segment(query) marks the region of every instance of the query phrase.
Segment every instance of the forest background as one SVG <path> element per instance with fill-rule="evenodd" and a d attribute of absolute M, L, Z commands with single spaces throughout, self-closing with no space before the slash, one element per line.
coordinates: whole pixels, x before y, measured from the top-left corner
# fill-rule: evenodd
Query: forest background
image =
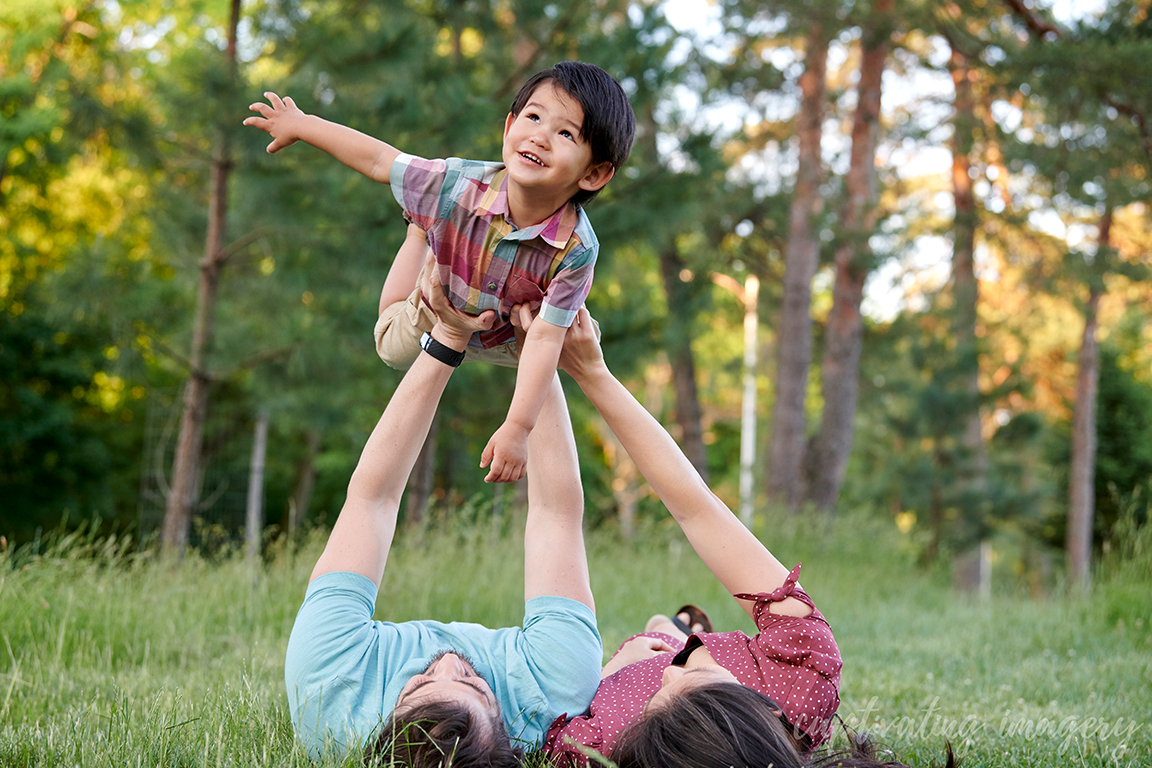
<path fill-rule="evenodd" d="M 1152 526 L 1147 525 L 1152 481 L 1152 210 L 1152 25 L 1149 0 L 1089 4 L 991 0 L 627 2 L 623 0 L 203 0 L 6 0 L 0 7 L 0 765 L 310 765 L 292 737 L 283 690 L 284 646 L 307 579 L 367 434 L 399 381 L 369 344 L 380 287 L 405 228 L 389 192 L 305 145 L 267 156 L 265 135 L 240 123 L 266 89 L 293 96 L 301 107 L 427 156 L 497 157 L 507 105 L 526 76 L 563 58 L 597 62 L 622 82 L 637 112 L 638 139 L 629 163 L 588 210 L 602 247 L 589 307 L 601 323 L 607 362 L 675 436 L 718 493 L 784 561 L 804 560 L 804 583 L 833 625 L 845 659 L 840 716 L 917 766 L 939 763 L 948 740 L 970 766 L 1147 766 L 1152 752 Z M 483 485 L 478 453 L 507 410 L 514 382 L 510 371 L 469 364 L 455 374 L 410 484 L 382 598 L 389 617 L 516 623 L 520 617 L 522 488 Z M 598 620 L 609 653 L 650 614 L 694 599 L 724 628 L 752 626 L 707 574 L 586 400 L 565 379 L 579 445 Z M 184 556 L 176 570 L 156 552 Z"/>
<path fill-rule="evenodd" d="M 610 0 L 453 2 L 17 0 L 0 12 L 0 533 L 9 548 L 86 520 L 182 551 L 236 540 L 253 505 L 261 539 L 332 522 L 364 438 L 400 378 L 377 359 L 368 341 L 379 289 L 405 228 L 390 193 L 305 145 L 266 156 L 266 135 L 239 124 L 265 89 L 293 96 L 301 107 L 425 156 L 497 157 L 506 107 L 526 76 L 563 58 L 595 61 L 623 82 L 639 120 L 633 157 L 588 211 L 602 244 L 589 306 L 602 325 L 607 361 L 671 430 L 719 494 L 748 518 L 772 508 L 826 522 L 845 509 L 864 510 L 898 528 L 925 563 L 950 562 L 959 588 L 987 590 L 992 579 L 1039 595 L 1063 582 L 1066 554 L 1074 583 L 1090 578 L 1089 559 L 1146 522 L 1152 469 L 1152 216 L 1147 203 L 1152 165 L 1152 29 L 1148 2 L 1111 2 L 1070 15 L 1022 1 L 641 3 Z M 467 365 L 455 376 L 411 482 L 404 516 L 411 524 L 465 507 L 496 517 L 517 505 L 519 490 L 482 484 L 478 454 L 511 400 L 511 372 Z M 590 524 L 632 533 L 661 509 L 592 410 L 572 396 Z"/>

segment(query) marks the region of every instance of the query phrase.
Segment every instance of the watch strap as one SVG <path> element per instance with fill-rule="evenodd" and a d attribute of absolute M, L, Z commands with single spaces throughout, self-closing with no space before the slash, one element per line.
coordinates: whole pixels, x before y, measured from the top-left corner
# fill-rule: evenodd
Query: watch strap
<path fill-rule="evenodd" d="M 434 358 L 441 362 L 454 368 L 459 366 L 465 360 L 465 352 L 461 351 L 456 351 L 434 339 L 429 332 L 424 332 L 421 337 L 420 341 L 420 345 L 422 349 Z"/>

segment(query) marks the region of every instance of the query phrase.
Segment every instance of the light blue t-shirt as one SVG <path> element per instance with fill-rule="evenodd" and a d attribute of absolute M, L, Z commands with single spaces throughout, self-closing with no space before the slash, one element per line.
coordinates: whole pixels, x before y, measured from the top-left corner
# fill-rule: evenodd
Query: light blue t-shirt
<path fill-rule="evenodd" d="M 434 655 L 448 649 L 467 655 L 491 688 L 500 707 L 509 737 L 527 747 L 538 746 L 551 723 L 560 715 L 574 716 L 587 710 L 599 683 L 602 646 L 593 612 L 581 602 L 561 597 L 538 597 L 526 602 L 523 628 L 490 629 L 471 623 L 423 621 L 396 623 L 371 620 L 378 591 L 371 580 L 357 573 L 335 572 L 320 576 L 310 584 L 289 639 L 285 664 L 285 677 L 291 717 L 297 737 L 313 758 L 330 749 L 347 750 L 362 748 L 392 711 L 406 681 L 424 670 Z"/>

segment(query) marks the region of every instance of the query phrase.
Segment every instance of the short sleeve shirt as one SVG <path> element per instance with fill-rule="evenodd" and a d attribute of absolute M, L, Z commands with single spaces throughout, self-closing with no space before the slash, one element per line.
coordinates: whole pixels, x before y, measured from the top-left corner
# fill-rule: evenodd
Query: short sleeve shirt
<path fill-rule="evenodd" d="M 754 614 L 759 633 L 751 638 L 742 632 L 695 634 L 689 642 L 701 641 L 715 661 L 734 674 L 740 683 L 765 694 L 779 705 L 791 724 L 810 736 L 815 747 L 827 740 L 829 724 L 838 707 L 841 658 L 829 625 L 797 583 L 799 564 L 781 587 L 770 593 L 740 594 L 735 597 L 755 601 Z M 543 748 L 563 763 L 588 766 L 588 758 L 568 741 L 593 749 L 609 758 L 621 733 L 641 715 L 648 700 L 661 688 L 663 671 L 672 664 L 678 653 L 670 652 L 628 665 L 602 681 L 588 712 L 577 717 L 557 720 L 549 731 Z M 812 614 L 802 618 L 770 613 L 769 606 L 791 596 L 814 608 Z M 644 633 L 662 639 L 678 651 L 684 650 L 684 642 L 661 633 Z"/>
<path fill-rule="evenodd" d="M 377 593 L 374 583 L 358 573 L 338 572 L 321 575 L 310 584 L 291 633 L 284 666 L 291 719 L 298 739 L 314 759 L 329 750 L 343 752 L 362 747 L 391 713 L 406 681 L 426 668 L 431 658 L 447 649 L 469 656 L 476 670 L 490 686 L 501 709 L 508 735 L 529 747 L 537 745 L 554 719 L 566 712 L 585 711 L 599 682 L 602 647 L 593 612 L 581 602 L 561 597 L 538 597 L 526 602 L 523 627 L 491 629 L 475 624 L 420 621 L 396 623 L 371 620 Z"/>
<path fill-rule="evenodd" d="M 409 219 L 425 230 L 439 266 L 441 280 L 455 308 L 472 315 L 491 309 L 498 313 L 493 329 L 475 334 L 470 344 L 488 349 L 513 339 L 510 312 L 515 304 L 528 303 L 548 323 L 569 328 L 590 289 L 599 246 L 585 211 L 569 203 L 543 222 L 518 230 L 508 219 L 507 172 L 504 165 L 454 158 L 430 160 L 400 153 L 390 169 L 391 189 Z"/>

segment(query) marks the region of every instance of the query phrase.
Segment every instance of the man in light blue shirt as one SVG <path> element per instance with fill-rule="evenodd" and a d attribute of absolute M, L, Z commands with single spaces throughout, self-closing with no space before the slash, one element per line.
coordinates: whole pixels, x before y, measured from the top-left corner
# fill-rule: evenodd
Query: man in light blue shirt
<path fill-rule="evenodd" d="M 473 318 L 456 311 L 446 299 L 431 267 L 425 269 L 422 286 L 439 320 L 369 438 L 349 484 L 347 498 L 324 551 L 316 565 L 288 645 L 285 672 L 291 718 L 298 738 L 314 758 L 328 749 L 347 751 L 372 742 L 371 751 L 406 765 L 439 765 L 449 753 L 456 768 L 472 764 L 515 765 L 523 746 L 536 746 L 556 717 L 585 712 L 599 683 L 602 645 L 597 631 L 582 532 L 583 498 L 574 441 L 562 390 L 556 377 L 529 441 L 529 510 L 525 534 L 525 615 L 522 627 L 490 629 L 474 624 L 421 621 L 398 623 L 371 620 L 394 531 L 401 495 L 445 386 L 472 333 L 492 325 L 492 311 Z"/>

